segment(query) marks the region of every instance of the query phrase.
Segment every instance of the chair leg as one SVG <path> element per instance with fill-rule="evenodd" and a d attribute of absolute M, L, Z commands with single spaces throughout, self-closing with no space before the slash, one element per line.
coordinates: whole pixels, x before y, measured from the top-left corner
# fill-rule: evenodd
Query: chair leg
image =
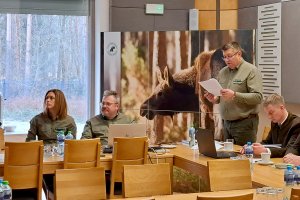
<path fill-rule="evenodd" d="M 113 199 L 114 197 L 114 189 L 115 183 L 111 178 L 110 189 L 110 199 Z"/>

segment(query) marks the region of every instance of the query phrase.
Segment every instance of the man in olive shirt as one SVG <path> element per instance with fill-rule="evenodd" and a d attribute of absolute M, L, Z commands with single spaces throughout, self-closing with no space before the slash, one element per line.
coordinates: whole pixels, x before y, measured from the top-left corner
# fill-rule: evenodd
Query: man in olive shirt
<path fill-rule="evenodd" d="M 242 59 L 242 50 L 240 46 L 237 42 L 231 42 L 226 44 L 222 47 L 223 53 L 223 59 L 227 66 L 220 70 L 218 77 L 219 82 L 222 87 L 220 98 L 209 93 L 205 93 L 205 97 L 211 102 L 220 104 L 220 113 L 223 120 L 224 135 L 224 139 L 233 138 L 235 143 L 239 145 L 244 145 L 249 141 L 253 143 L 256 139 L 258 124 L 258 115 L 259 109 L 258 107 L 262 100 L 262 78 L 258 68 Z"/>
<path fill-rule="evenodd" d="M 121 113 L 119 113 L 119 105 L 120 101 L 118 95 L 115 91 L 113 91 L 105 90 L 103 94 L 101 112 L 102 113 L 98 115 L 93 117 L 89 120 L 86 122 L 82 135 L 81 139 L 100 138 L 102 144 L 105 145 L 107 144 L 107 137 L 109 124 L 129 124 L 133 122 L 129 117 Z"/>

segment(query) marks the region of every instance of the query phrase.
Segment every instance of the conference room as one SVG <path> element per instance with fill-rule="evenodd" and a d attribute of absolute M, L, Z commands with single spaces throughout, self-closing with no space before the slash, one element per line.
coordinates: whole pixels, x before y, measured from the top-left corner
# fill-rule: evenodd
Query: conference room
<path fill-rule="evenodd" d="M 61 199 L 77 197 L 59 197 L 61 191 L 65 191 L 62 195 L 76 195 L 80 199 L 81 188 L 88 189 L 89 199 L 124 198 L 136 197 L 143 199 L 200 199 L 206 197 L 226 197 L 242 195 L 254 196 L 249 199 L 258 199 L 285 196 L 284 169 L 277 169 L 287 167 L 282 158 L 271 158 L 270 162 L 261 162 L 260 157 L 255 157 L 252 165 L 245 157 L 240 155 L 225 159 L 216 159 L 199 153 L 198 142 L 192 131 L 198 132 L 203 128 L 210 131 L 210 135 L 218 141 L 216 147 L 223 149 L 225 145 L 222 119 L 219 105 L 210 103 L 205 96 L 205 91 L 200 82 L 213 78 L 218 79 L 219 71 L 225 67 L 229 57 L 223 55 L 222 48 L 224 44 L 234 41 L 238 42 L 243 50 L 241 54 L 243 60 L 256 66 L 262 77 L 262 99 L 276 92 L 284 97 L 287 110 L 296 115 L 300 115 L 299 94 L 293 85 L 297 85 L 299 71 L 296 60 L 299 44 L 297 22 L 299 1 L 262 0 L 258 1 L 236 0 L 208 0 L 145 1 L 97 0 L 47 1 L 40 2 L 14 0 L 0 2 L 2 52 L 0 57 L 2 76 L 0 80 L 0 116 L 3 132 L 0 138 L 2 150 L 0 168 L 3 179 L 8 179 L 13 190 L 22 190 L 26 188 L 37 188 L 37 199 Z M 24 186 L 20 183 L 28 181 L 17 180 L 16 186 L 13 179 L 22 175 L 7 175 L 5 162 L 9 157 L 9 153 L 4 153 L 10 142 L 25 142 L 32 118 L 43 111 L 45 92 L 56 87 L 64 93 L 68 106 L 68 115 L 72 116 L 76 125 L 75 133 L 78 144 L 65 143 L 65 154 L 60 156 L 55 153 L 49 155 L 42 149 L 43 160 L 36 153 L 36 159 L 39 170 L 38 182 Z M 118 111 L 132 119 L 132 125 L 137 124 L 144 126 L 143 136 L 148 138 L 138 141 L 144 144 L 137 150 L 139 145 L 131 143 L 113 149 L 111 153 L 102 153 L 106 145 L 94 138 L 86 140 L 92 143 L 83 144 L 81 138 L 88 120 L 102 113 L 103 92 L 107 90 L 115 91 L 119 94 Z M 271 122 L 260 103 L 258 113 L 259 119 L 256 142 L 260 142 L 267 137 Z M 138 161 L 117 166 L 118 160 L 117 152 L 122 152 L 125 157 L 130 155 L 131 151 L 140 153 Z M 52 194 L 43 187 L 43 174 L 52 174 L 54 183 Z M 25 147 L 21 156 L 14 155 L 17 163 L 23 161 L 30 147 Z M 243 145 L 234 145 L 234 151 L 238 154 Z M 72 155 L 77 155 L 87 163 L 75 164 L 73 162 L 82 162 Z M 65 181 L 71 177 L 75 179 L 70 182 L 81 184 L 70 184 Z M 296 199 L 297 194 L 289 190 L 289 195 Z M 36 144 L 35 151 L 40 152 L 40 144 Z M 73 164 L 69 167 L 67 155 L 71 159 Z M 92 155 L 88 155 L 87 148 L 91 148 Z M 88 178 L 99 176 L 94 182 Z M 28 178 L 33 169 L 27 169 Z M 93 169 L 79 171 L 80 168 Z M 130 130 L 127 136 L 135 131 Z M 240 56 L 231 54 L 233 58 Z M 126 186 L 127 174 L 129 182 Z"/>

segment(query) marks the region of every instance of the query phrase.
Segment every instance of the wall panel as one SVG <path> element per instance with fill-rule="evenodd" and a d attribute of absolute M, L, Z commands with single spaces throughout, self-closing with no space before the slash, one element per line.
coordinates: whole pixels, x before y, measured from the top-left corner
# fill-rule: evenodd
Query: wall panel
<path fill-rule="evenodd" d="M 260 6 L 258 5 L 263 5 L 275 3 L 281 2 L 281 0 L 239 0 L 239 8 L 255 7 Z"/>
<path fill-rule="evenodd" d="M 238 29 L 237 22 L 238 18 L 238 14 L 237 10 L 227 10 L 225 11 L 220 11 L 220 30 L 221 30 Z"/>
<path fill-rule="evenodd" d="M 296 1 L 282 2 L 282 94 L 285 98 L 286 102 L 293 103 L 300 103 L 300 93 L 297 88 L 300 84 L 299 73 L 300 75 L 299 59 L 298 61 L 300 49 L 300 40 L 299 36 L 300 32 L 299 24 L 300 14 L 299 10 L 300 6 L 300 1 L 298 0 Z"/>
<path fill-rule="evenodd" d="M 236 9 L 238 9 L 238 0 L 220 0 L 220 10 Z"/>
<path fill-rule="evenodd" d="M 251 7 L 247 8 L 243 8 L 238 10 L 238 29 L 257 29 L 257 16 L 258 8 L 256 7 Z"/>
<path fill-rule="evenodd" d="M 199 11 L 199 30 L 216 30 L 216 11 Z"/>
<path fill-rule="evenodd" d="M 216 10 L 216 0 L 195 0 L 195 8 L 199 9 L 200 10 Z"/>

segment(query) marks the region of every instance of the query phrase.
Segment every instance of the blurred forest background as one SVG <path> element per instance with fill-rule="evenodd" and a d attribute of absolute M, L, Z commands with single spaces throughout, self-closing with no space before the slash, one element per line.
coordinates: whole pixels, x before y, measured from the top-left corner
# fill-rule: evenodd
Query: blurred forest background
<path fill-rule="evenodd" d="M 152 143 L 169 143 L 188 139 L 188 128 L 193 125 L 200 126 L 205 128 L 214 129 L 216 138 L 220 137 L 222 127 L 220 121 L 218 114 L 217 108 L 213 109 L 211 105 L 206 105 L 212 109 L 208 111 L 201 110 L 194 112 L 179 112 L 175 110 L 173 117 L 168 116 L 156 115 L 153 121 L 140 116 L 140 106 L 153 92 L 158 82 L 155 72 L 157 67 L 163 71 L 165 65 L 169 67 L 171 75 L 193 66 L 196 58 L 201 52 L 209 52 L 222 47 L 222 45 L 230 41 L 238 41 L 245 51 L 245 59 L 251 63 L 255 63 L 254 54 L 255 56 L 255 32 L 252 30 L 242 30 L 240 31 L 177 31 L 155 32 L 125 32 L 121 33 L 121 45 L 122 49 L 121 60 L 121 97 L 122 109 L 125 113 L 130 115 L 138 121 L 147 123 L 148 127 L 148 133 Z M 199 76 L 205 77 L 205 81 L 213 75 L 203 73 L 211 73 L 211 71 L 206 69 L 205 66 L 196 66 L 200 71 Z M 201 102 L 201 90 L 195 92 L 199 94 L 199 104 L 209 104 L 209 102 Z M 209 60 L 207 68 L 212 67 Z"/>
<path fill-rule="evenodd" d="M 28 122 L 32 117 L 42 111 L 43 99 L 47 90 L 54 88 L 61 89 L 65 94 L 67 98 L 70 113 L 75 119 L 78 122 L 84 123 L 87 117 L 87 71 L 89 63 L 88 48 L 88 20 L 87 16 L 40 15 L 26 14 L 0 14 L 0 90 L 4 98 L 4 121 L 11 121 Z"/>

